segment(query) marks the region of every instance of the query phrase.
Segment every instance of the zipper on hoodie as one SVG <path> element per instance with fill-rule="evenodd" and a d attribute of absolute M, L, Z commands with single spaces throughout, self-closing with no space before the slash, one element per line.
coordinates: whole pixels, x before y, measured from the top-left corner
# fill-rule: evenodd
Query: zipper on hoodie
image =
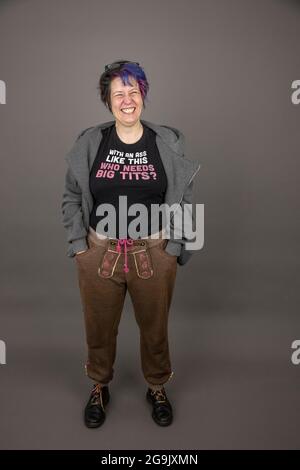
<path fill-rule="evenodd" d="M 184 195 L 184 193 L 186 189 L 194 178 L 196 174 L 197 174 L 200 169 L 201 165 L 199 164 L 198 168 L 196 170 L 192 175 L 190 179 L 185 187 L 180 200 L 174 212 L 173 211 L 173 215 L 172 219 L 173 221 L 176 212 L 178 208 L 179 207 Z"/>

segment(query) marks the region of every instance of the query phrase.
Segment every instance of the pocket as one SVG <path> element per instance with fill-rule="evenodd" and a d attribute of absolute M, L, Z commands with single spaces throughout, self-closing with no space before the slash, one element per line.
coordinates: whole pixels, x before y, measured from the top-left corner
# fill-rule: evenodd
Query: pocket
<path fill-rule="evenodd" d="M 98 276 L 106 278 L 109 278 L 113 276 L 118 260 L 121 255 L 122 254 L 108 249 L 104 252 L 104 253 L 98 269 Z"/>
<path fill-rule="evenodd" d="M 168 239 L 164 239 L 162 242 L 157 245 L 159 251 L 167 258 L 173 260 L 177 260 L 177 256 L 176 255 L 172 255 L 168 253 L 165 249 L 167 245 L 168 241 Z"/>
<path fill-rule="evenodd" d="M 83 252 L 75 255 L 75 259 L 78 260 L 85 257 L 92 252 L 97 250 L 97 249 L 101 247 L 95 244 L 89 240 L 87 241 L 88 245 L 88 249 Z"/>
<path fill-rule="evenodd" d="M 142 278 L 143 279 L 148 279 L 153 276 L 153 268 L 151 256 L 149 251 L 147 249 L 136 252 L 133 253 L 136 270 L 138 277 Z"/>

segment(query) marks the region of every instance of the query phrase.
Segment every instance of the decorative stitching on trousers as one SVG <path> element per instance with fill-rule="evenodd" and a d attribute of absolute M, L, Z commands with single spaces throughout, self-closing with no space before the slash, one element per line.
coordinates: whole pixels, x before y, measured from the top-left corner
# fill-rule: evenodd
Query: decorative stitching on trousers
<path fill-rule="evenodd" d="M 149 252 L 145 249 L 146 250 L 142 250 L 133 253 L 136 270 L 138 277 L 142 278 L 143 279 L 148 279 L 153 276 L 153 272 L 154 272 L 152 267 L 151 258 Z"/>
<path fill-rule="evenodd" d="M 107 250 L 104 254 L 101 265 L 98 269 L 98 275 L 102 277 L 109 278 L 113 276 L 118 260 L 121 255 L 121 254 L 109 249 L 107 249 Z"/>

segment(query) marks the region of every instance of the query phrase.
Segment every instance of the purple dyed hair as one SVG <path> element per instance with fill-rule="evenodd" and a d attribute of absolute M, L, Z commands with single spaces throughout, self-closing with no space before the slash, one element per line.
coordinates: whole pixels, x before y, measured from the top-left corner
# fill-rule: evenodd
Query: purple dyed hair
<path fill-rule="evenodd" d="M 122 61 L 115 61 L 114 63 L 110 64 L 110 68 L 101 74 L 99 81 L 97 89 L 99 90 L 101 100 L 111 113 L 112 112 L 110 95 L 111 93 L 111 81 L 116 77 L 120 77 L 124 85 L 131 85 L 130 80 L 131 77 L 137 81 L 142 96 L 143 104 L 143 108 L 145 108 L 145 100 L 147 100 L 147 94 L 149 90 L 149 84 L 146 77 L 145 73 L 141 66 L 129 61 L 120 60 Z"/>

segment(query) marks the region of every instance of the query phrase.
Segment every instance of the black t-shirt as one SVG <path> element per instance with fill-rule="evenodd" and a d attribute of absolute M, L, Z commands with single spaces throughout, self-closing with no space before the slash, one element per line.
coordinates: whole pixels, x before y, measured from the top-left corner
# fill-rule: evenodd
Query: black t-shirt
<path fill-rule="evenodd" d="M 90 226 L 95 230 L 108 236 L 115 236 L 109 230 L 109 225 L 105 224 L 104 232 L 96 226 L 100 220 L 107 218 L 108 212 L 101 216 L 95 214 L 99 204 L 108 203 L 115 207 L 116 215 L 116 237 L 119 238 L 119 195 L 127 196 L 127 211 L 131 204 L 140 203 L 144 204 L 148 210 L 148 231 L 140 233 L 141 237 L 149 235 L 157 230 L 151 230 L 150 220 L 151 212 L 151 204 L 163 204 L 167 185 L 167 178 L 156 143 L 156 135 L 154 131 L 146 126 L 143 126 L 143 134 L 139 140 L 133 144 L 127 144 L 121 141 L 117 134 L 115 125 L 103 130 L 103 137 L 90 173 L 89 184 L 94 203 L 90 218 Z M 130 217 L 126 211 L 127 220 L 126 231 L 130 222 L 138 217 L 139 213 Z M 162 217 L 158 216 L 158 229 L 162 230 Z M 120 218 L 124 217 L 123 210 L 121 210 Z M 125 237 L 131 236 L 127 232 Z"/>

